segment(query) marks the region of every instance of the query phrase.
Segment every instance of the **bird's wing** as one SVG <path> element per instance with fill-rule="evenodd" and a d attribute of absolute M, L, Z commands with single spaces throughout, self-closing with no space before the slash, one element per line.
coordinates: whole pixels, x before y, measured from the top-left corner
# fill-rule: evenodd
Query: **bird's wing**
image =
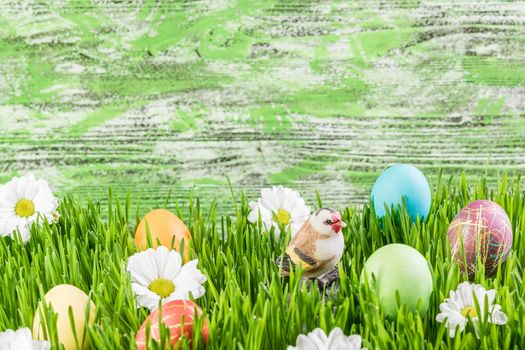
<path fill-rule="evenodd" d="M 283 270 L 289 272 L 291 266 L 293 266 L 301 264 L 302 270 L 307 271 L 314 269 L 318 266 L 318 261 L 314 258 L 308 255 L 303 252 L 298 248 L 291 245 L 286 249 L 286 255 L 283 260 L 281 265 Z"/>

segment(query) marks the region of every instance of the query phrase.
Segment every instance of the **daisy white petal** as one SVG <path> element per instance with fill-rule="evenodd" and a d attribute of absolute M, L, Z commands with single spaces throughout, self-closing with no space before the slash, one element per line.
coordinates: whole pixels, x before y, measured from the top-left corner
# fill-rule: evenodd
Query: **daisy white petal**
<path fill-rule="evenodd" d="M 277 229 L 277 233 L 279 229 L 277 224 L 271 219 L 267 218 L 262 218 L 262 222 L 264 227 L 267 231 L 270 231 L 272 227 L 275 227 Z"/>
<path fill-rule="evenodd" d="M 494 301 L 496 297 L 496 293 L 495 289 L 491 289 L 491 290 L 486 291 L 486 296 L 487 294 L 488 298 L 489 305 L 491 305 Z"/>
<path fill-rule="evenodd" d="M 54 196 L 48 184 L 45 180 L 37 180 L 32 173 L 21 177 L 15 177 L 7 183 L 0 187 L 0 222 L 4 222 L 0 227 L 0 235 L 14 237 L 17 230 L 19 230 L 23 240 L 26 241 L 30 238 L 30 227 L 35 224 L 41 226 L 44 220 L 48 219 L 48 222 L 54 222 L 58 217 L 56 213 L 58 206 L 58 201 Z"/>
<path fill-rule="evenodd" d="M 448 316 L 444 313 L 440 313 L 436 315 L 436 321 L 440 323 L 444 322 L 446 317 Z"/>
<path fill-rule="evenodd" d="M 25 188 L 23 189 L 24 193 L 23 197 L 34 201 L 35 196 L 38 194 L 39 190 L 39 185 L 38 181 L 29 181 L 25 184 Z"/>
<path fill-rule="evenodd" d="M 318 327 L 311 332 L 307 335 L 302 334 L 298 336 L 297 341 L 297 345 L 296 349 L 300 350 L 301 349 L 319 349 L 326 348 L 326 343 L 327 345 L 328 338 L 323 330 Z"/>
<path fill-rule="evenodd" d="M 274 233 L 275 237 L 279 237 L 281 232 L 280 228 L 278 224 L 274 222 L 269 220 L 265 220 L 264 222 L 266 230 L 269 232 L 272 228 L 273 226 L 274 230 Z"/>
<path fill-rule="evenodd" d="M 354 334 L 355 335 L 351 335 L 348 337 L 349 343 L 353 345 L 354 349 L 362 349 L 362 339 L 360 335 Z"/>
<path fill-rule="evenodd" d="M 168 260 L 170 252 L 169 251 L 167 247 L 163 246 L 159 246 L 153 254 L 154 262 L 157 271 L 156 275 L 159 276 L 166 276 L 166 271 L 170 268 L 167 265 Z"/>
<path fill-rule="evenodd" d="M 182 261 L 181 255 L 177 252 L 177 251 L 173 250 L 169 252 L 169 253 L 164 270 L 159 274 L 170 280 L 174 280 L 180 272 L 181 271 Z"/>
<path fill-rule="evenodd" d="M 300 221 L 305 221 L 309 218 L 311 211 L 310 207 L 305 205 L 303 200 L 300 204 L 295 206 L 290 212 L 293 218 L 297 218 L 299 222 Z"/>
<path fill-rule="evenodd" d="M 178 288 L 181 293 L 186 293 L 187 297 L 185 299 L 189 298 L 189 292 L 193 298 L 198 298 L 204 295 L 205 290 L 201 285 L 206 281 L 206 277 L 198 270 L 196 266 L 198 262 L 196 259 L 185 264 L 180 271 L 180 272 L 173 281 Z"/>
<path fill-rule="evenodd" d="M 259 207 L 257 202 L 251 201 L 249 204 L 251 210 L 248 216 L 248 221 L 253 223 L 257 222 L 259 215 Z"/>
<path fill-rule="evenodd" d="M 248 216 L 248 221 L 253 222 L 251 223 L 256 223 L 260 214 L 262 220 L 268 220 L 272 221 L 273 219 L 273 215 L 271 211 L 270 211 L 262 205 L 260 200 L 257 202 L 253 202 L 252 201 L 253 205 L 251 205 L 251 210 Z"/>
<path fill-rule="evenodd" d="M 501 311 L 501 306 L 497 304 L 495 306 L 494 304 L 490 315 L 490 319 L 489 321 L 495 324 L 499 325 L 503 325 L 507 323 L 508 319 L 507 315 Z"/>
<path fill-rule="evenodd" d="M 152 310 L 158 307 L 158 303 L 160 299 L 161 299 L 159 295 L 154 293 L 147 288 L 137 283 L 133 283 L 131 284 L 133 292 L 136 296 L 136 299 L 138 306 L 143 306 L 151 310 Z"/>
<path fill-rule="evenodd" d="M 148 285 L 154 280 L 158 277 L 155 264 L 154 257 L 155 251 L 150 248 L 145 251 L 135 254 L 128 259 L 127 269 L 131 274 L 131 280 L 142 285 Z"/>
<path fill-rule="evenodd" d="M 12 203 L 16 204 L 18 197 L 15 186 L 10 185 L 12 186 L 7 186 L 7 184 L 0 187 L 0 195 L 5 199 L 0 202 L 0 207 L 6 206 L 10 207 Z"/>
<path fill-rule="evenodd" d="M 32 174 L 28 174 L 24 176 L 19 178 L 15 177 L 12 181 L 14 180 L 14 186 L 18 198 L 23 198 L 25 195 L 27 185 L 28 181 L 34 181 L 34 175 Z"/>
<path fill-rule="evenodd" d="M 457 331 L 461 332 L 462 330 L 463 332 L 463 328 L 461 327 L 458 329 L 456 326 L 458 325 L 454 325 L 450 324 L 448 327 L 448 331 L 449 335 L 450 338 L 454 338 L 456 334 Z"/>
<path fill-rule="evenodd" d="M 19 226 L 19 230 L 20 236 L 23 242 L 27 242 L 30 238 L 30 227 L 29 223 L 27 223 L 20 227 Z"/>
<path fill-rule="evenodd" d="M 315 343 L 315 340 L 303 334 L 299 335 L 296 341 L 296 347 L 288 346 L 287 350 L 315 350 L 320 349 L 318 345 L 318 344 Z"/>
<path fill-rule="evenodd" d="M 5 350 L 50 350 L 50 343 L 47 341 L 36 341 L 32 339 L 31 331 L 27 328 L 22 328 L 15 331 L 11 330 L 7 330 L 4 332 L 0 332 L 0 349 Z"/>
<path fill-rule="evenodd" d="M 500 325 L 505 324 L 509 318 L 501 311 L 501 306 L 493 303 L 497 294 L 495 290 L 487 290 L 482 286 L 478 284 L 472 284 L 465 282 L 458 285 L 458 290 L 450 292 L 450 297 L 445 299 L 440 306 L 440 312 L 436 317 L 436 321 L 441 323 L 446 322 L 450 337 L 455 337 L 456 329 L 459 325 L 459 331 L 463 331 L 467 324 L 469 318 L 476 324 L 480 319 L 484 320 L 488 315 L 488 322 Z M 475 301 L 477 301 L 481 315 L 478 315 Z M 488 310 L 485 310 L 485 301 L 488 305 Z"/>
<path fill-rule="evenodd" d="M 40 179 L 39 183 L 39 187 L 33 198 L 35 204 L 35 208 L 38 212 L 43 213 L 51 213 L 55 211 L 58 205 L 57 199 L 53 196 L 48 184 Z"/>
<path fill-rule="evenodd" d="M 278 201 L 275 199 L 273 191 L 269 188 L 266 188 L 261 190 L 261 196 L 260 200 L 262 205 L 263 206 L 267 208 L 277 208 L 279 205 Z"/>
<path fill-rule="evenodd" d="M 300 205 L 301 203 L 302 197 L 301 199 L 297 192 L 293 191 L 282 191 L 284 192 L 280 192 L 280 193 L 282 200 L 280 207 L 286 210 L 291 213 L 296 207 L 296 205 Z M 304 200 L 303 203 L 304 205 Z"/>
<path fill-rule="evenodd" d="M 135 254 L 128 259 L 127 269 L 130 274 L 132 289 L 136 297 L 137 306 L 143 306 L 151 310 L 157 309 L 160 299 L 163 303 L 169 301 L 179 299 L 199 298 L 206 292 L 202 284 L 207 280 L 197 267 L 198 261 L 194 260 L 182 265 L 182 259 L 179 253 L 175 250 L 168 250 L 165 246 L 160 246 L 155 249 L 150 248 L 145 251 Z"/>
<path fill-rule="evenodd" d="M 268 222 L 269 222 L 273 225 L 274 223 L 277 227 L 277 223 L 274 220 L 274 214 L 266 209 L 265 208 L 261 208 L 260 211 L 262 220 Z"/>
<path fill-rule="evenodd" d="M 360 336 L 358 335 L 345 336 L 342 330 L 337 327 L 332 330 L 328 336 L 325 333 L 322 329 L 318 328 L 314 330 L 307 335 L 299 335 L 296 342 L 296 346 L 288 346 L 287 350 L 357 350 L 361 349 L 362 341 Z"/>
<path fill-rule="evenodd" d="M 298 192 L 282 186 L 274 186 L 271 188 L 262 188 L 260 197 L 257 202 L 250 202 L 250 212 L 248 216 L 248 220 L 253 223 L 257 222 L 260 213 L 260 215 L 266 231 L 270 231 L 273 226 L 275 229 L 275 235 L 279 237 L 281 230 L 280 225 L 284 226 L 286 230 L 291 227 L 292 237 L 304 223 L 309 219 L 310 213 L 310 208 L 306 206 L 304 201 L 300 196 Z"/>
<path fill-rule="evenodd" d="M 293 192 L 292 190 L 288 188 L 284 188 L 284 187 L 280 185 L 275 187 L 273 187 L 273 195 L 278 207 L 285 209 L 286 209 L 286 204 L 287 200 L 291 200 L 292 195 L 293 197 Z"/>

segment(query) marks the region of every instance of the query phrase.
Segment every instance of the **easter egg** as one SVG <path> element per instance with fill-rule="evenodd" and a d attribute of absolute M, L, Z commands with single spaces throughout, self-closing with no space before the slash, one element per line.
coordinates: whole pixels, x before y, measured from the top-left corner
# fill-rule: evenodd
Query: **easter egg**
<path fill-rule="evenodd" d="M 160 313 L 158 309 L 152 312 L 145 320 L 138 331 L 135 339 L 138 350 L 146 350 L 146 333 L 148 325 L 150 326 L 149 338 L 160 342 L 159 316 L 161 322 L 169 329 L 171 346 L 175 346 L 183 336 L 189 343 L 193 337 L 194 327 L 194 320 L 195 312 L 199 319 L 202 315 L 202 311 L 199 306 L 189 300 L 175 300 L 162 304 Z M 206 344 L 208 341 L 208 324 L 206 319 L 204 319 L 202 329 L 202 334 Z"/>
<path fill-rule="evenodd" d="M 155 209 L 146 214 L 137 227 L 134 240 L 139 249 L 143 250 L 147 249 L 147 227 L 149 227 L 153 248 L 157 247 L 159 244 L 165 246 L 169 249 L 174 249 L 180 252 L 181 241 L 184 241 L 184 260 L 185 262 L 189 261 L 189 253 L 190 233 L 184 222 L 175 215 L 169 211 L 164 209 Z"/>
<path fill-rule="evenodd" d="M 386 315 L 394 318 L 397 314 L 396 292 L 399 292 L 400 302 L 401 305 L 407 305 L 409 310 L 415 312 L 419 306 L 419 310 L 423 315 L 428 308 L 430 296 L 432 292 L 432 275 L 427 261 L 422 254 L 412 247 L 402 244 L 389 244 L 375 251 L 367 260 L 361 278 L 361 282 L 364 282 L 365 272 L 371 289 L 375 292 L 379 302 Z"/>
<path fill-rule="evenodd" d="M 393 205 L 395 209 L 402 205 L 404 197 L 406 204 L 406 209 L 412 221 L 415 222 L 418 216 L 422 220 L 428 216 L 431 204 L 431 192 L 429 184 L 423 173 L 415 167 L 407 164 L 398 164 L 390 167 L 384 171 L 376 180 L 372 188 L 371 197 L 376 215 L 380 218 L 384 217 L 386 213 L 385 206 L 390 209 Z"/>
<path fill-rule="evenodd" d="M 483 264 L 485 268 L 485 274 L 489 276 L 496 272 L 499 264 L 504 262 L 508 256 L 512 245 L 513 237 L 511 225 L 509 218 L 505 210 L 496 203 L 488 200 L 476 200 L 465 207 L 458 213 L 452 221 L 449 227 L 447 236 L 450 244 L 453 259 L 457 261 L 463 273 L 467 273 L 471 278 L 479 268 L 479 264 Z"/>
<path fill-rule="evenodd" d="M 86 323 L 92 326 L 95 313 L 95 306 L 89 299 L 88 295 L 78 288 L 72 285 L 66 284 L 62 284 L 54 287 L 47 292 L 44 297 L 45 304 L 53 309 L 57 317 L 56 327 L 58 336 L 58 341 L 63 345 L 65 350 L 72 350 L 77 349 L 75 338 L 75 332 L 81 349 L 88 349 L 87 333 L 85 326 L 86 309 L 89 302 L 89 318 Z M 46 327 L 46 321 L 41 322 L 40 313 L 46 315 L 41 301 L 34 316 L 33 325 L 33 338 L 40 340 L 45 340 L 44 327 L 46 335 L 49 328 Z M 69 313 L 70 307 L 73 315 L 74 331 L 71 324 Z"/>

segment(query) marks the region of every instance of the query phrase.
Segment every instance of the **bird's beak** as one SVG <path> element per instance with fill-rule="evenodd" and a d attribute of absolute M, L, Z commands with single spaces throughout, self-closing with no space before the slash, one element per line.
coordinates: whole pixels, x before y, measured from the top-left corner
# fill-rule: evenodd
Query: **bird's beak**
<path fill-rule="evenodd" d="M 341 232 L 342 228 L 346 227 L 346 223 L 345 223 L 342 221 L 337 221 L 332 224 L 332 229 L 337 233 Z"/>
<path fill-rule="evenodd" d="M 332 227 L 333 230 L 337 233 L 339 233 L 340 232 L 342 228 L 346 227 L 346 223 L 341 220 L 341 216 L 338 214 L 334 214 L 332 217 L 333 222 Z"/>

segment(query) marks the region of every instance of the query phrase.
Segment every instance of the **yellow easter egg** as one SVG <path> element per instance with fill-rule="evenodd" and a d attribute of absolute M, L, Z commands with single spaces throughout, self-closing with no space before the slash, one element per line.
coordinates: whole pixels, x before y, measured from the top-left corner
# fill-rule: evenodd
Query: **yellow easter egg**
<path fill-rule="evenodd" d="M 85 319 L 87 303 L 90 302 L 89 319 L 87 324 L 92 326 L 95 313 L 95 305 L 89 300 L 88 295 L 78 288 L 72 285 L 66 284 L 62 284 L 54 287 L 48 291 L 44 297 L 45 302 L 47 306 L 52 308 L 56 314 L 57 318 L 57 322 L 56 327 L 58 335 L 58 341 L 64 346 L 65 350 L 73 350 L 77 348 L 74 334 L 76 333 L 79 346 L 80 349 L 88 349 L 87 333 L 85 329 Z M 40 313 L 44 314 L 41 301 L 35 313 L 33 324 L 33 338 L 39 340 L 45 340 L 44 327 L 48 333 L 45 320 L 41 325 Z M 69 313 L 71 307 L 75 332 L 74 332 L 71 323 Z"/>
<path fill-rule="evenodd" d="M 184 260 L 185 262 L 189 261 L 189 254 L 190 233 L 184 222 L 175 215 L 169 211 L 164 209 L 155 209 L 146 214 L 139 224 L 135 234 L 134 240 L 139 249 L 143 250 L 147 249 L 147 231 L 146 229 L 148 226 L 151 237 L 153 248 L 156 248 L 159 244 L 165 246 L 169 249 L 174 249 L 180 252 L 181 241 L 184 241 Z"/>

